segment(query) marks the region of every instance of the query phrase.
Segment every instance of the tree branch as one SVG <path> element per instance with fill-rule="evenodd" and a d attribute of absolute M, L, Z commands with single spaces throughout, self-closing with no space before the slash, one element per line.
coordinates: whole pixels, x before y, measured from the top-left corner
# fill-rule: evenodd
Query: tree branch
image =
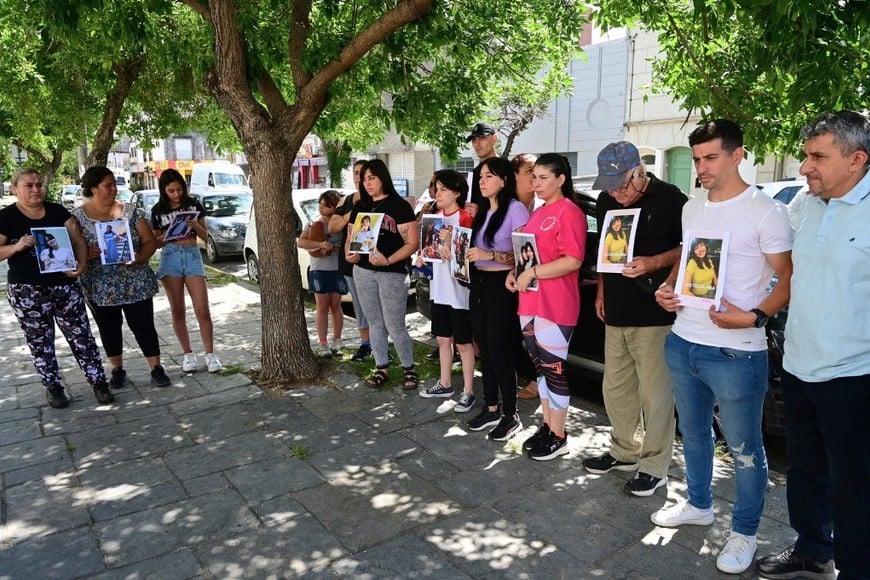
<path fill-rule="evenodd" d="M 208 2 L 203 1 L 199 0 L 175 0 L 178 2 L 189 7 L 201 16 L 205 20 L 209 22 L 211 21 L 211 16 L 210 11 L 208 7 Z"/>
<path fill-rule="evenodd" d="M 92 148 L 86 163 L 90 165 L 106 166 L 109 151 L 114 141 L 114 133 L 121 115 L 122 110 L 135 82 L 138 78 L 145 64 L 146 58 L 143 54 L 128 62 L 115 65 L 113 69 L 116 75 L 115 85 L 107 96 L 106 102 L 100 124 L 95 134 Z"/>
<path fill-rule="evenodd" d="M 291 26 L 288 47 L 288 56 L 290 68 L 297 93 L 311 80 L 311 73 L 304 68 L 302 63 L 310 30 L 310 22 L 311 0 L 294 0 L 293 5 Z"/>

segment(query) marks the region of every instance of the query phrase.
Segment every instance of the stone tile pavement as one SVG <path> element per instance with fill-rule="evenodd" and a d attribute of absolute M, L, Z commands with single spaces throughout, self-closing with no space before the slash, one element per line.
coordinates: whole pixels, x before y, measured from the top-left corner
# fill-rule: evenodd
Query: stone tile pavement
<path fill-rule="evenodd" d="M 171 332 L 165 297 L 156 300 L 156 314 L 164 339 L 164 362 L 174 384 L 165 390 L 149 387 L 147 366 L 131 342 L 125 355 L 133 386 L 118 392 L 115 405 L 98 406 L 63 341 L 58 341 L 60 360 L 73 402 L 68 410 L 48 408 L 21 335 L 4 299 L 0 311 L 0 580 L 48 578 L 572 578 L 716 578 L 715 558 L 724 541 L 734 496 L 730 465 L 716 462 L 716 524 L 672 530 L 653 527 L 647 515 L 668 502 L 685 496 L 684 471 L 677 451 L 668 488 L 648 498 L 628 497 L 621 489 L 631 474 L 590 475 L 583 470 L 580 460 L 607 450 L 607 421 L 601 410 L 577 400 L 570 414 L 570 456 L 552 462 L 533 462 L 520 453 L 521 436 L 501 445 L 463 427 L 466 416 L 453 414 L 450 401 L 420 398 L 396 388 L 380 391 L 366 388 L 357 377 L 341 370 L 327 382 L 278 396 L 262 391 L 243 375 L 181 374 L 179 349 Z M 247 368 L 258 365 L 261 317 L 257 292 L 238 284 L 214 287 L 210 293 L 221 360 Z M 766 511 L 759 533 L 762 554 L 778 550 L 791 540 L 781 475 L 772 474 Z M 533 431 L 535 404 L 520 402 L 527 435 Z"/>

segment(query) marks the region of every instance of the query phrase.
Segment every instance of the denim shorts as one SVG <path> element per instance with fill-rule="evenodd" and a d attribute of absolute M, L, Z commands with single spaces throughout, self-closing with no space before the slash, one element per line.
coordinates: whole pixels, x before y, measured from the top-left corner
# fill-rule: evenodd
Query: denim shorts
<path fill-rule="evenodd" d="M 195 245 L 191 246 L 183 246 L 173 243 L 168 243 L 161 251 L 159 264 L 156 275 L 159 280 L 165 277 L 205 276 L 205 273 L 199 247 Z"/>

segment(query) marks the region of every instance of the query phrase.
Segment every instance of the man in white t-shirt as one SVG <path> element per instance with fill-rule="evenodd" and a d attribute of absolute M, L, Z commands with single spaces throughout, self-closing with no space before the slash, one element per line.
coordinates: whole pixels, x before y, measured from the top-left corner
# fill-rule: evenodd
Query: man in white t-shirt
<path fill-rule="evenodd" d="M 722 427 L 735 463 L 736 499 L 732 515 L 731 535 L 717 558 L 717 569 L 727 573 L 741 573 L 751 565 L 757 547 L 756 532 L 763 510 L 767 481 L 767 464 L 761 427 L 768 372 L 765 327 L 767 319 L 789 303 L 792 233 L 785 206 L 743 181 L 737 169 L 744 158 L 742 129 L 731 121 L 720 119 L 700 124 L 689 136 L 697 177 L 708 193 L 691 198 L 682 209 L 683 243 L 688 243 L 687 231 L 700 231 L 723 241 L 722 256 L 712 256 L 720 269 L 717 283 L 721 288 L 721 307 L 695 308 L 690 301 L 684 307 L 674 289 L 681 265 L 679 261 L 656 293 L 657 302 L 666 310 L 677 313 L 673 328 L 665 343 L 665 354 L 679 417 L 687 476 L 688 500 L 652 513 L 651 521 L 659 526 L 710 525 L 714 521 L 712 487 L 714 439 L 712 424 L 714 405 L 718 401 Z M 775 272 L 779 281 L 768 295 L 766 290 Z"/>

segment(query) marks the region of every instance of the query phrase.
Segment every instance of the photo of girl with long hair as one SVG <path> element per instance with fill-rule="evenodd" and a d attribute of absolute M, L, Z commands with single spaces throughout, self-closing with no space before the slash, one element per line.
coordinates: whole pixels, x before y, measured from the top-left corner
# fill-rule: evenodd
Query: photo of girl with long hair
<path fill-rule="evenodd" d="M 714 260 L 711 256 L 718 254 L 721 248 L 721 240 L 716 240 L 697 238 L 692 240 L 685 267 L 681 294 L 701 298 L 714 298 L 718 287 L 718 260 Z"/>

